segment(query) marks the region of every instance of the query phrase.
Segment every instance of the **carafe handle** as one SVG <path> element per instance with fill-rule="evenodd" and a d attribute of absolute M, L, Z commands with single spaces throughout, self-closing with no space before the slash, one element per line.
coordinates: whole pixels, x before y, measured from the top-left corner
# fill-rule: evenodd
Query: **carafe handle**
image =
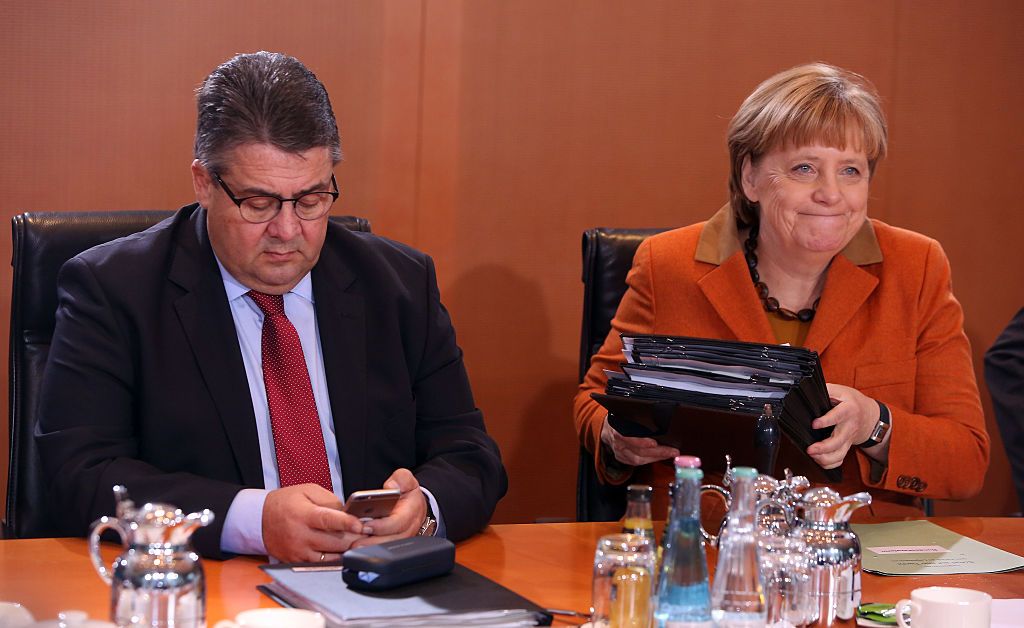
<path fill-rule="evenodd" d="M 100 552 L 100 542 L 102 533 L 107 529 L 111 529 L 117 532 L 124 547 L 128 548 L 126 532 L 119 519 L 107 516 L 103 516 L 92 524 L 89 542 L 89 547 L 90 555 L 94 568 L 107 585 L 112 585 L 112 579 L 110 570 L 104 565 Z"/>
<path fill-rule="evenodd" d="M 713 547 L 717 547 L 717 545 L 722 528 L 726 523 L 728 516 L 728 511 L 731 500 L 731 494 L 729 490 L 721 486 L 714 484 L 705 484 L 700 487 L 701 496 L 709 492 L 719 496 L 725 504 L 726 508 L 726 512 L 721 521 L 718 528 L 719 534 L 711 534 L 704 528 L 702 520 L 700 527 L 701 533 L 706 543 Z"/>

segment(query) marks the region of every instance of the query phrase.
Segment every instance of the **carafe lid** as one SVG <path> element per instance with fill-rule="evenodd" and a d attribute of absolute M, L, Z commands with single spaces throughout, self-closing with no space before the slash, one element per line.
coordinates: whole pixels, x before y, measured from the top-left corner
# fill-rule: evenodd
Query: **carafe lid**
<path fill-rule="evenodd" d="M 113 488 L 117 502 L 116 513 L 118 518 L 130 534 L 130 544 L 184 545 L 195 530 L 210 524 L 214 519 L 214 514 L 208 508 L 200 512 L 186 515 L 178 508 L 170 504 L 151 502 L 139 507 L 129 498 L 125 487 L 118 485 Z"/>
<path fill-rule="evenodd" d="M 834 489 L 827 487 L 816 487 L 806 491 L 799 502 L 803 508 L 805 521 L 832 524 L 846 524 L 854 511 L 871 503 L 871 497 L 869 493 L 863 492 L 843 497 Z"/>

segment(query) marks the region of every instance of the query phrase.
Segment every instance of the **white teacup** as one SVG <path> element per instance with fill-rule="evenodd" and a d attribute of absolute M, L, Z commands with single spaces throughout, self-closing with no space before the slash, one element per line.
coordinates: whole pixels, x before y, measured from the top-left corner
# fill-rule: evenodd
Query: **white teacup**
<path fill-rule="evenodd" d="M 306 610 L 287 608 L 260 608 L 244 611 L 238 614 L 234 621 L 224 620 L 217 623 L 214 628 L 325 628 L 325 618 L 318 613 Z"/>
<path fill-rule="evenodd" d="M 912 626 L 919 628 L 988 628 L 990 624 L 992 599 L 990 595 L 981 591 L 961 588 L 935 586 L 915 589 L 911 593 L 911 599 L 902 599 L 895 606 L 898 625 L 905 628 Z M 909 613 L 910 623 L 906 622 L 904 613 Z"/>
<path fill-rule="evenodd" d="M 0 602 L 0 626 L 15 628 L 20 628 L 24 626 L 29 626 L 35 622 L 33 614 L 20 604 L 12 602 Z"/>

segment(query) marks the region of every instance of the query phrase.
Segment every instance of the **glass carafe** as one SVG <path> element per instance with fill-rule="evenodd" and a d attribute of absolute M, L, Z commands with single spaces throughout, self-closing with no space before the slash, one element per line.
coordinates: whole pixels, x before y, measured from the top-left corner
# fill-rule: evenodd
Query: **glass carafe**
<path fill-rule="evenodd" d="M 180 509 L 166 504 L 148 503 L 138 509 L 123 486 L 115 486 L 116 517 L 105 516 L 93 523 L 90 538 L 90 553 L 95 569 L 103 580 L 111 586 L 111 620 L 119 626 L 159 628 L 205 628 L 205 583 L 203 571 L 198 555 L 189 549 L 189 538 L 194 531 L 213 522 L 214 515 L 210 510 L 184 515 Z M 126 551 L 115 560 L 111 570 L 104 565 L 99 550 L 101 534 L 108 529 L 118 532 Z"/>
<path fill-rule="evenodd" d="M 731 502 L 726 524 L 719 538 L 718 559 L 711 594 L 712 619 L 719 628 L 763 627 L 766 620 L 766 608 L 758 560 L 755 524 L 755 496 L 753 484 L 757 474 L 756 469 L 749 467 L 737 467 L 732 471 Z"/>

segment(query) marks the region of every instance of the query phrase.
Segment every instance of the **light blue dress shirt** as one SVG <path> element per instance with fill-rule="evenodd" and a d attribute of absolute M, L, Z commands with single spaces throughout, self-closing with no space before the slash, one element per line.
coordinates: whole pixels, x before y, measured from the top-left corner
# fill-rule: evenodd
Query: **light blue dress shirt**
<path fill-rule="evenodd" d="M 241 554 L 266 554 L 262 531 L 262 512 L 267 493 L 280 487 L 280 483 L 262 368 L 261 344 L 263 312 L 246 294 L 249 290 L 231 275 L 217 259 L 241 351 L 255 416 L 265 489 L 244 489 L 237 494 L 226 515 L 221 538 L 221 550 Z M 311 275 L 307 274 L 284 298 L 285 313 L 297 331 L 305 360 L 321 425 L 334 494 L 343 502 L 344 494 L 339 454 L 323 362 L 323 354 L 318 331 L 312 289 Z M 443 535 L 439 508 L 432 494 L 423 488 L 438 521 L 438 534 Z"/>

